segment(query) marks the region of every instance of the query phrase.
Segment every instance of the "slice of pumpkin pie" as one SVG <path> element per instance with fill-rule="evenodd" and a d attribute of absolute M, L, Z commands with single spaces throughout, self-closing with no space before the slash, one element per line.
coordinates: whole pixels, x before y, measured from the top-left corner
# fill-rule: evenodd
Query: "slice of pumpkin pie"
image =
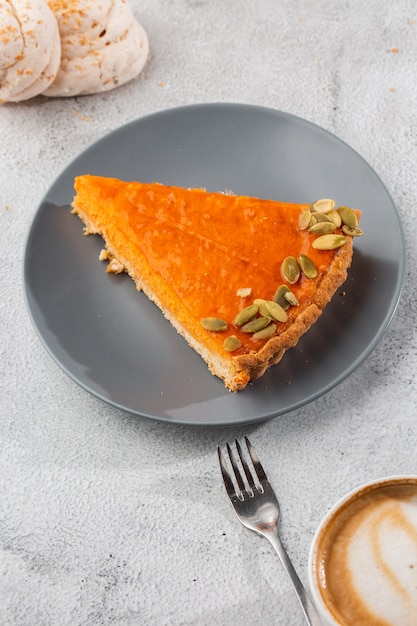
<path fill-rule="evenodd" d="M 125 182 L 112 178 L 84 175 L 76 178 L 73 210 L 85 224 L 85 234 L 100 234 L 106 243 L 100 258 L 108 261 L 107 272 L 127 271 L 136 284 L 159 308 L 172 325 L 205 360 L 211 372 L 223 380 L 227 388 L 233 391 L 243 390 L 249 382 L 258 378 L 272 365 L 279 362 L 287 349 L 295 346 L 300 338 L 318 318 L 336 291 L 346 279 L 353 252 L 353 237 L 363 234 L 358 225 L 360 212 L 346 207 L 337 207 L 333 200 L 323 199 L 310 204 L 294 204 L 195 189 L 187 189 L 155 183 Z"/>

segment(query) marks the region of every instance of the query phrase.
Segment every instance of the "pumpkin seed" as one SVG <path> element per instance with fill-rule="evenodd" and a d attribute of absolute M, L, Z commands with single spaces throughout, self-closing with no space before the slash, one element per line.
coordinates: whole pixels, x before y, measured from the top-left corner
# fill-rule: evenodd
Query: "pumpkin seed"
<path fill-rule="evenodd" d="M 240 327 L 249 321 L 257 315 L 259 308 L 257 304 L 253 304 L 246 307 L 239 312 L 235 317 L 234 322 L 235 326 Z"/>
<path fill-rule="evenodd" d="M 340 228 L 342 224 L 342 220 L 340 214 L 337 210 L 334 209 L 328 213 L 327 216 L 330 219 L 336 224 L 336 227 Z"/>
<path fill-rule="evenodd" d="M 237 296 L 241 298 L 246 298 L 250 296 L 252 291 L 253 290 L 249 287 L 245 287 L 247 288 L 239 288 L 236 293 Z"/>
<path fill-rule="evenodd" d="M 287 322 L 288 316 L 284 309 L 277 303 L 273 301 L 266 301 L 265 305 L 269 313 L 269 316 L 278 321 L 283 322 Z"/>
<path fill-rule="evenodd" d="M 292 256 L 288 256 L 283 260 L 281 267 L 281 274 L 284 280 L 292 285 L 298 281 L 300 274 L 300 269 L 296 258 Z"/>
<path fill-rule="evenodd" d="M 269 338 L 273 335 L 274 335 L 276 331 L 276 327 L 275 324 L 271 323 L 269 325 L 262 329 L 256 332 L 252 335 L 251 340 L 255 341 Z"/>
<path fill-rule="evenodd" d="M 287 291 L 284 295 L 284 297 L 290 305 L 297 306 L 299 306 L 299 302 L 297 298 L 293 292 L 289 291 Z"/>
<path fill-rule="evenodd" d="M 328 235 L 323 235 L 317 238 L 312 244 L 315 249 L 324 250 L 330 250 L 335 249 L 342 246 L 346 243 L 346 237 L 342 235 L 336 234 L 326 234 Z"/>
<path fill-rule="evenodd" d="M 323 222 L 318 222 L 310 227 L 309 230 L 311 233 L 321 235 L 333 233 L 336 229 L 336 225 L 334 222 L 330 221 L 321 221 Z"/>
<path fill-rule="evenodd" d="M 238 349 L 242 346 L 242 343 L 239 338 L 234 335 L 230 335 L 224 340 L 223 345 L 224 350 L 228 352 L 232 352 Z"/>
<path fill-rule="evenodd" d="M 268 310 L 266 306 L 266 300 L 262 299 L 255 299 L 253 304 L 257 304 L 259 308 L 259 314 L 262 316 L 269 316 L 269 314 Z"/>
<path fill-rule="evenodd" d="M 342 221 L 342 223 L 352 228 L 358 227 L 358 219 L 354 211 L 350 208 L 346 206 L 339 206 L 337 209 Z"/>
<path fill-rule="evenodd" d="M 301 253 L 300 258 L 300 265 L 302 270 L 306 277 L 311 279 L 316 278 L 317 274 L 317 269 L 315 265 L 311 259 L 307 256 Z"/>
<path fill-rule="evenodd" d="M 272 300 L 266 300 L 263 304 L 262 309 L 264 313 L 262 316 L 264 317 L 268 317 L 274 321 L 286 322 L 288 318 L 287 314 L 282 306 L 276 302 Z M 288 301 L 286 304 L 289 305 Z"/>
<path fill-rule="evenodd" d="M 288 301 L 285 299 L 285 295 L 289 290 L 289 288 L 285 285 L 281 285 L 276 291 L 273 298 L 273 301 L 279 304 L 284 310 L 288 309 L 290 305 Z"/>
<path fill-rule="evenodd" d="M 268 325 L 269 325 L 271 321 L 271 317 L 261 316 L 263 317 L 258 317 L 248 322 L 241 327 L 241 330 L 246 333 L 253 333 L 263 329 Z"/>
<path fill-rule="evenodd" d="M 226 330 L 228 326 L 226 321 L 220 318 L 212 317 L 208 317 L 200 320 L 201 325 L 208 331 L 217 332 L 222 332 Z"/>
<path fill-rule="evenodd" d="M 298 219 L 298 225 L 301 231 L 302 230 L 306 230 L 308 227 L 310 223 L 311 217 L 311 213 L 309 209 L 306 209 L 301 212 Z"/>
<path fill-rule="evenodd" d="M 316 212 L 312 213 L 311 216 L 315 218 L 316 222 L 332 222 L 331 218 L 329 218 L 328 214 Z"/>
<path fill-rule="evenodd" d="M 328 213 L 335 208 L 335 201 L 331 199 L 320 199 L 311 204 L 311 211 L 313 212 Z"/>
<path fill-rule="evenodd" d="M 363 230 L 358 227 L 359 226 L 353 227 L 349 227 L 348 225 L 344 224 L 342 228 L 342 230 L 345 234 L 350 236 L 353 237 L 363 236 L 364 234 Z"/>

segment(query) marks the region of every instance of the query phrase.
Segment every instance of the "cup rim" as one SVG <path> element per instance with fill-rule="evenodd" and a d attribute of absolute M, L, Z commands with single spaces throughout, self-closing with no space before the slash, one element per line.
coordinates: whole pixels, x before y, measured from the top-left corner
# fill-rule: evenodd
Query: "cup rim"
<path fill-rule="evenodd" d="M 308 559 L 308 572 L 309 586 L 313 601 L 318 608 L 320 612 L 324 614 L 328 623 L 337 626 L 341 626 L 327 607 L 322 597 L 317 581 L 315 563 L 315 558 L 320 537 L 331 519 L 349 502 L 353 499 L 361 497 L 362 493 L 372 491 L 390 484 L 405 484 L 409 483 L 417 485 L 417 474 L 395 474 L 370 480 L 351 489 L 336 501 L 330 508 L 319 523 L 313 536 L 310 547 Z"/>

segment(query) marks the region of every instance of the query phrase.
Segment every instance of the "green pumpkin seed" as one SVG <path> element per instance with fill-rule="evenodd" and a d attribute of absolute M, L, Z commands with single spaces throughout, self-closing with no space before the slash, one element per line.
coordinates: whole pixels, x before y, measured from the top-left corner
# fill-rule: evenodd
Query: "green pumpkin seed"
<path fill-rule="evenodd" d="M 285 299 L 285 295 L 289 290 L 288 286 L 286 285 L 281 285 L 276 291 L 273 298 L 274 302 L 278 303 L 284 310 L 288 309 L 290 305 L 288 301 Z"/>
<path fill-rule="evenodd" d="M 301 212 L 298 219 L 298 225 L 300 230 L 306 230 L 308 227 L 310 223 L 311 217 L 311 213 L 309 209 L 306 209 Z"/>
<path fill-rule="evenodd" d="M 352 228 L 358 227 L 358 220 L 357 216 L 354 211 L 350 208 L 346 206 L 338 206 L 337 211 L 341 217 L 342 223 Z"/>
<path fill-rule="evenodd" d="M 327 214 L 326 214 L 329 219 L 335 223 L 337 228 L 340 228 L 342 224 L 342 220 L 340 214 L 337 210 L 334 209 Z"/>
<path fill-rule="evenodd" d="M 342 228 L 342 231 L 347 235 L 353 237 L 363 236 L 364 234 L 363 230 L 358 227 L 359 226 L 353 227 L 351 227 L 345 224 L 344 224 Z"/>
<path fill-rule="evenodd" d="M 258 317 L 250 321 L 242 326 L 241 330 L 246 333 L 253 333 L 258 331 L 266 327 L 271 321 L 271 317 L 267 317 L 261 316 L 263 317 Z"/>
<path fill-rule="evenodd" d="M 318 272 L 316 267 L 312 260 L 307 256 L 303 254 L 301 255 L 300 256 L 300 265 L 303 272 L 306 277 L 312 279 L 316 278 Z"/>
<path fill-rule="evenodd" d="M 208 317 L 200 320 L 201 325 L 208 331 L 217 332 L 223 332 L 227 329 L 228 325 L 226 321 L 219 318 L 213 317 Z"/>
<path fill-rule="evenodd" d="M 342 235 L 334 234 L 326 234 L 328 235 L 323 235 L 319 237 L 314 241 L 312 245 L 315 249 L 322 250 L 330 250 L 335 249 L 342 246 L 346 243 L 346 237 Z"/>
<path fill-rule="evenodd" d="M 284 280 L 290 284 L 294 284 L 298 281 L 300 274 L 300 269 L 297 260 L 292 256 L 288 256 L 283 260 L 281 267 L 281 274 Z"/>
<path fill-rule="evenodd" d="M 251 340 L 255 341 L 269 338 L 274 335 L 276 331 L 276 326 L 272 323 L 270 324 L 264 328 L 256 332 L 252 335 Z"/>
<path fill-rule="evenodd" d="M 314 234 L 321 235 L 333 233 L 336 229 L 336 225 L 334 222 L 330 221 L 321 221 L 323 222 L 318 222 L 310 227 L 309 231 Z"/>
<path fill-rule="evenodd" d="M 316 212 L 312 213 L 311 216 L 315 218 L 316 222 L 332 222 L 331 218 L 329 218 L 328 214 Z"/>
<path fill-rule="evenodd" d="M 286 311 L 277 303 L 273 301 L 266 301 L 265 305 L 268 311 L 270 316 L 274 319 L 281 322 L 286 322 L 288 318 Z"/>
<path fill-rule="evenodd" d="M 239 312 L 236 316 L 234 320 L 235 326 L 240 327 L 251 320 L 257 315 L 259 308 L 257 304 L 253 304 L 246 307 Z"/>
<path fill-rule="evenodd" d="M 238 349 L 242 346 L 242 343 L 239 338 L 234 335 L 230 335 L 224 340 L 223 345 L 224 350 L 228 352 L 232 352 Z"/>
<path fill-rule="evenodd" d="M 287 291 L 284 295 L 285 300 L 291 305 L 295 306 L 299 306 L 299 302 L 297 298 L 293 292 L 289 291 Z"/>
<path fill-rule="evenodd" d="M 254 302 L 254 304 L 258 305 L 259 309 L 259 314 L 264 317 L 267 316 L 269 316 L 269 314 L 268 310 L 266 306 L 266 300 L 262 299 L 255 299 Z"/>
<path fill-rule="evenodd" d="M 316 201 L 311 205 L 311 211 L 313 212 L 328 213 L 335 208 L 335 201 L 331 199 L 320 199 Z"/>

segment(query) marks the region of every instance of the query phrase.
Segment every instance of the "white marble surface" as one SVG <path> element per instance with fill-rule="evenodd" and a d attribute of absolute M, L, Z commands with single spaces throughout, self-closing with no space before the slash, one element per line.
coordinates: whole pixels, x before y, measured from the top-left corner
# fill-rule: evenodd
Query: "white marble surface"
<path fill-rule="evenodd" d="M 302 580 L 307 583 L 307 556 L 312 535 L 320 519 L 338 497 L 361 482 L 384 474 L 417 473 L 416 367 L 417 164 L 417 12 L 414 0 L 235 0 L 131 0 L 135 13 L 149 34 L 152 56 L 138 80 L 106 94 L 63 100 L 38 100 L 0 107 L 0 247 L 2 263 L 0 310 L 0 417 L 0 624 L 21 626 L 78 625 L 162 626 L 181 625 L 297 625 L 303 623 L 297 602 L 278 561 L 267 542 L 239 525 L 225 496 L 217 466 L 216 445 L 247 432 L 263 460 L 282 504 L 282 536 Z M 102 404 L 71 381 L 44 351 L 27 317 L 22 288 L 22 263 L 25 239 L 38 204 L 58 174 L 81 151 L 110 130 L 141 115 L 178 105 L 214 101 L 244 102 L 270 106 L 305 118 L 331 131 L 356 149 L 379 174 L 395 201 L 404 226 L 408 262 L 403 295 L 393 321 L 378 347 L 346 381 L 323 397 L 290 414 L 250 428 L 202 429 L 174 426 L 138 419 Z"/>

